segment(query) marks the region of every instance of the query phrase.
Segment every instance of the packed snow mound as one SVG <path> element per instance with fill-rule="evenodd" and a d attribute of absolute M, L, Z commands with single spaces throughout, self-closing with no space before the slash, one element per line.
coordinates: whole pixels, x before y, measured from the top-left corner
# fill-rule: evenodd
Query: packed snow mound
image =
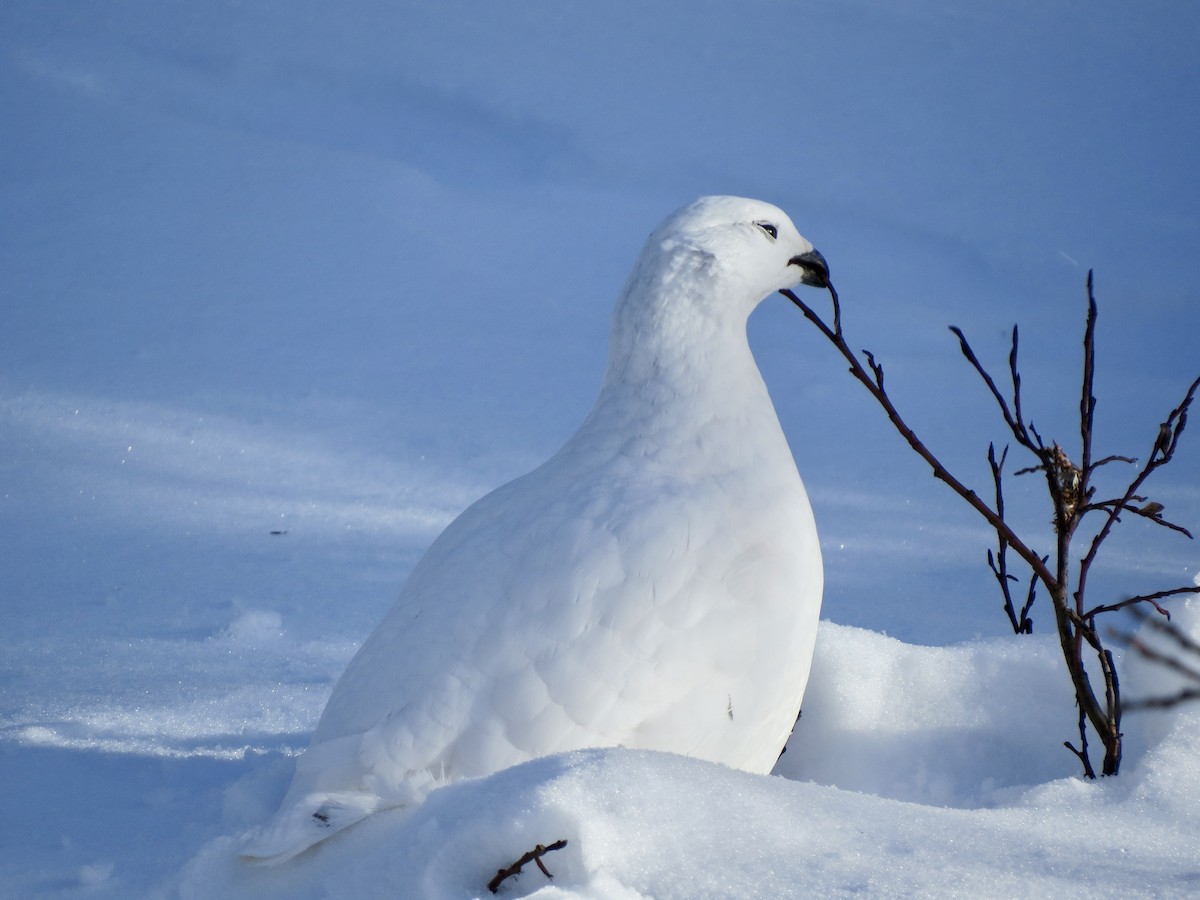
<path fill-rule="evenodd" d="M 531 865 L 501 887 L 500 896 L 552 898 L 717 898 L 874 895 L 1097 897 L 1137 894 L 1153 883 L 1166 894 L 1186 890 L 1199 875 L 1192 843 L 1179 838 L 1185 812 L 1166 818 L 1154 806 L 1162 793 L 1149 789 L 1133 800 L 1121 800 L 1118 783 L 1056 782 L 1033 791 L 1008 808 L 973 811 L 911 804 L 729 769 L 718 764 L 658 752 L 612 749 L 574 752 L 533 761 L 480 780 L 460 782 L 434 792 L 421 808 L 382 812 L 282 866 L 270 869 L 247 866 L 238 859 L 236 838 L 212 841 L 185 869 L 179 891 L 183 898 L 447 898 L 488 897 L 487 881 L 536 846 L 566 840 L 567 846 L 544 857 L 552 882 Z"/>
<path fill-rule="evenodd" d="M 1200 709 L 1176 711 L 1160 742 L 1134 755 L 1122 777 L 1091 782 L 1055 774 L 1072 771 L 1073 759 L 1057 738 L 1069 734 L 1074 716 L 1047 637 L 981 641 L 945 648 L 910 645 L 872 632 L 823 622 L 805 712 L 778 772 L 828 783 L 750 774 L 696 759 L 650 751 L 599 749 L 555 755 L 434 791 L 418 809 L 384 811 L 273 870 L 247 866 L 239 858 L 242 836 L 221 837 L 207 844 L 183 871 L 177 888 L 183 898 L 490 897 L 486 882 L 540 843 L 569 842 L 543 858 L 552 882 L 531 864 L 501 887 L 500 896 L 611 898 L 773 897 L 875 895 L 1116 897 L 1153 889 L 1164 895 L 1188 892 L 1200 878 L 1194 843 L 1200 821 Z M 243 778 L 228 790 L 226 826 L 242 832 L 285 786 L 279 768 Z M 888 794 L 919 798 L 919 803 L 886 798 Z"/>
<path fill-rule="evenodd" d="M 943 647 L 914 646 L 879 633 L 824 621 L 821 628 L 801 718 L 775 773 L 900 800 L 964 807 L 988 806 L 1005 795 L 1006 789 L 1065 777 L 1077 771 L 1074 758 L 1062 748 L 1062 741 L 1076 737 L 1072 688 L 1062 669 L 1061 653 L 1054 635 L 992 638 Z"/>

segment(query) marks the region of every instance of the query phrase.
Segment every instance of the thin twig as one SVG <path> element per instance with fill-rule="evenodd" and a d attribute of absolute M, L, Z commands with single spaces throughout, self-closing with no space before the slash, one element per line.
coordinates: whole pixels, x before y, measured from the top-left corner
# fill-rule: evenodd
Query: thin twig
<path fill-rule="evenodd" d="M 879 403 L 898 432 L 939 478 L 987 520 L 997 533 L 997 550 L 987 552 L 988 564 L 1004 596 L 1006 613 L 1018 633 L 1033 630 L 1028 615 L 1040 581 L 1049 593 L 1063 655 L 1075 692 L 1079 713 L 1079 746 L 1064 744 L 1079 760 L 1087 777 L 1096 777 L 1089 756 L 1087 733 L 1090 724 L 1105 746 L 1102 775 L 1117 774 L 1121 759 L 1121 688 L 1112 652 L 1104 647 L 1094 619 L 1097 614 L 1148 604 L 1166 614 L 1158 599 L 1200 589 L 1183 588 L 1132 597 L 1118 603 L 1085 608 L 1084 595 L 1088 574 L 1100 548 L 1124 512 L 1192 537 L 1186 529 L 1161 517 L 1162 507 L 1137 493 L 1149 474 L 1172 459 L 1200 384 L 1200 377 L 1193 382 L 1182 401 L 1160 425 L 1145 467 L 1132 478 L 1122 496 L 1096 503 L 1090 478 L 1099 467 L 1116 462 L 1137 463 L 1131 456 L 1111 455 L 1094 461 L 1095 390 L 1097 309 L 1092 272 L 1087 273 L 1088 313 L 1083 342 L 1084 363 L 1079 395 L 1080 464 L 1076 466 L 1059 443 L 1047 443 L 1022 408 L 1021 380 L 1018 363 L 1019 331 L 1014 325 L 1008 362 L 1012 395 L 1007 399 L 974 352 L 961 329 L 951 326 L 965 358 L 984 382 L 1015 441 L 1033 455 L 1038 463 L 1015 473 L 1043 472 L 1054 509 L 1056 553 L 1052 572 L 1049 555 L 1041 556 L 1026 545 L 1006 522 L 1002 478 L 1008 447 L 997 458 L 993 444 L 987 452 L 995 493 L 994 509 L 958 480 L 938 460 L 901 417 L 886 391 L 883 366 L 870 351 L 852 352 L 842 330 L 840 301 L 833 285 L 828 285 L 833 307 L 832 328 L 791 290 L 781 290 L 844 356 L 852 374 Z M 1071 541 L 1083 517 L 1090 512 L 1105 513 L 1079 565 L 1076 589 L 1070 593 Z M 1007 552 L 1010 546 L 1032 570 L 1025 604 L 1018 615 L 1013 598 Z M 1085 644 L 1095 654 L 1104 683 L 1102 700 L 1092 686 L 1084 660 Z"/>
<path fill-rule="evenodd" d="M 1016 634 L 1032 634 L 1032 621 L 1027 614 L 1034 600 L 1036 589 L 1036 577 L 1031 580 L 1026 602 L 1018 616 L 1012 597 L 1011 582 L 1017 581 L 1016 577 L 1008 573 L 1007 564 L 1007 552 L 1008 542 L 1003 531 L 997 528 L 997 553 L 987 550 L 987 561 L 1000 587 L 1004 602 L 1004 609 Z M 989 443 L 988 460 L 995 487 L 995 508 L 997 516 L 1003 521 L 1005 515 L 1004 500 L 1002 486 L 1002 470 L 1007 457 L 1008 447 L 1006 446 L 997 460 L 993 444 Z"/>
<path fill-rule="evenodd" d="M 1018 354 L 1019 332 L 1018 327 L 1015 323 L 1012 330 L 1011 347 L 1009 358 L 1010 377 L 1013 391 L 1013 412 L 1015 421 L 1023 426 L 1024 422 L 1024 417 L 1021 406 L 1021 380 L 1018 368 Z M 965 339 L 960 335 L 960 342 L 966 344 Z M 1039 436 L 1037 443 L 1041 444 Z"/>
<path fill-rule="evenodd" d="M 1093 288 L 1093 271 L 1089 270 L 1086 283 L 1088 299 L 1088 311 L 1085 328 L 1084 342 L 1084 370 L 1080 403 L 1081 460 L 1081 493 L 1085 493 L 1093 468 L 1091 460 L 1092 456 L 1093 428 L 1095 410 L 1097 401 L 1094 392 L 1095 354 L 1095 330 L 1097 318 L 1097 308 Z"/>
<path fill-rule="evenodd" d="M 1020 620 L 1022 624 L 1026 629 L 1024 633 L 1033 634 L 1033 623 L 1028 614 L 1035 600 L 1038 581 L 1036 574 L 1032 574 L 1030 578 L 1027 593 L 1026 600 L 1020 612 Z M 1049 556 L 1042 557 L 1043 563 L 1048 561 Z"/>
<path fill-rule="evenodd" d="M 565 838 L 548 845 L 537 844 L 533 850 L 526 853 L 509 868 L 498 870 L 495 876 L 488 882 L 487 886 L 491 893 L 496 894 L 503 881 L 520 873 L 524 865 L 534 861 L 547 878 L 553 878 L 552 874 L 547 870 L 540 858 L 547 853 L 564 848 L 568 842 Z"/>
<path fill-rule="evenodd" d="M 1195 538 L 1190 530 L 1178 524 L 1165 519 L 1161 514 L 1162 504 L 1148 502 L 1144 496 L 1134 495 L 1129 498 L 1129 502 L 1116 498 L 1090 503 L 1080 509 L 1081 514 L 1094 510 L 1115 509 L 1118 515 L 1115 521 L 1120 522 L 1119 513 L 1123 511 L 1145 518 L 1157 525 L 1182 534 L 1190 539 Z M 1148 503 L 1145 507 L 1134 506 L 1132 502 Z"/>
<path fill-rule="evenodd" d="M 839 317 L 836 331 L 832 329 L 802 300 L 792 290 L 784 289 L 780 292 L 794 303 L 801 311 L 834 345 L 850 365 L 850 373 L 863 384 L 881 406 L 894 426 L 914 450 L 931 468 L 935 477 L 944 482 L 987 520 L 997 531 L 1003 531 L 1009 544 L 1046 584 L 1054 579 L 1040 556 L 1027 546 L 996 513 L 972 491 L 951 474 L 923 443 L 903 419 L 887 394 L 865 369 L 842 335 Z M 828 289 L 833 299 L 835 314 L 840 317 L 840 307 L 836 291 L 831 284 Z M 877 365 L 868 353 L 868 361 L 874 372 Z M 882 369 L 876 375 L 882 381 Z"/>
<path fill-rule="evenodd" d="M 1116 611 L 1140 604 L 1145 603 L 1153 606 L 1158 613 L 1169 620 L 1170 616 L 1169 611 L 1162 607 L 1157 601 L 1168 597 L 1200 593 L 1200 586 L 1184 587 L 1131 597 L 1114 604 L 1097 606 L 1085 613 L 1083 618 L 1090 618 L 1102 613 Z"/>
<path fill-rule="evenodd" d="M 1080 748 L 1076 749 L 1068 740 L 1063 745 L 1079 759 L 1083 767 L 1085 776 L 1091 779 L 1095 779 L 1095 773 L 1090 761 L 1087 744 L 1086 726 L 1087 718 L 1081 707 L 1079 718 Z"/>
<path fill-rule="evenodd" d="M 974 352 L 961 329 L 956 326 L 950 326 L 950 330 L 959 339 L 961 352 L 980 376 L 991 393 L 1011 431 L 1019 442 L 1036 453 L 1038 449 L 1031 440 L 1022 420 L 1016 417 L 1010 409 L 1009 404 L 999 390 L 994 380 L 981 363 Z M 1018 334 L 1014 326 L 1010 359 L 1010 365 L 1014 373 L 1014 406 L 1019 405 L 1019 376 L 1015 375 Z"/>
<path fill-rule="evenodd" d="M 1111 455 L 1092 464 L 1092 470 L 1114 462 L 1123 462 L 1129 464 L 1136 464 L 1136 458 L 1119 455 Z"/>
<path fill-rule="evenodd" d="M 1169 462 L 1173 457 L 1180 437 L 1186 425 L 1188 410 L 1200 385 L 1200 376 L 1190 386 L 1180 404 L 1170 412 L 1167 418 L 1159 427 L 1152 451 L 1144 468 L 1129 484 L 1123 496 L 1108 508 L 1108 517 L 1094 537 L 1086 554 L 1080 562 L 1081 579 L 1080 589 L 1086 580 L 1086 575 L 1100 547 L 1117 521 L 1121 510 L 1128 507 L 1142 485 L 1152 472 Z"/>

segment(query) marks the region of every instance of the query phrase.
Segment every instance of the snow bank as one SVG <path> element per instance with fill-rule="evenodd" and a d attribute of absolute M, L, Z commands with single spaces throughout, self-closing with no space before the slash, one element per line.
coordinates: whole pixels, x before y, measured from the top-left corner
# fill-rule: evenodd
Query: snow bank
<path fill-rule="evenodd" d="M 1097 897 L 1136 893 L 1181 894 L 1200 883 L 1196 838 L 1200 831 L 1200 716 L 1178 712 L 1165 736 L 1127 777 L 1091 783 L 1055 775 L 1073 767 L 1059 736 L 1071 736 L 1073 717 L 1046 642 L 1013 639 L 942 648 L 912 646 L 871 632 L 823 623 L 811 695 L 780 772 L 812 781 L 753 775 L 685 757 L 624 749 L 590 750 L 550 757 L 437 791 L 419 809 L 383 812 L 275 870 L 247 867 L 238 860 L 239 836 L 215 838 L 184 868 L 178 886 L 181 897 L 456 897 L 487 896 L 486 881 L 535 846 L 565 839 L 568 846 L 544 857 L 552 882 L 532 866 L 503 885 L 501 896 L 629 898 L 888 895 Z M 285 788 L 277 771 L 269 777 L 254 774 L 233 785 L 226 816 L 232 832 Z"/>
<path fill-rule="evenodd" d="M 1049 635 L 983 640 L 945 647 L 914 646 L 874 632 L 823 622 L 801 719 L 776 770 L 778 774 L 896 799 L 962 807 L 989 806 L 1004 789 L 1069 776 L 1076 768 L 1073 757 L 1062 749 L 1062 740 L 1075 737 L 1073 698 L 1055 638 Z"/>

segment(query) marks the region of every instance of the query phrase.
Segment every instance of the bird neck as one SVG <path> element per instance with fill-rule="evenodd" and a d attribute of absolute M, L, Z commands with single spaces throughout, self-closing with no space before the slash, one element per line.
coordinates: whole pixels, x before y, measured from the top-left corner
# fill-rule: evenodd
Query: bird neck
<path fill-rule="evenodd" d="M 596 404 L 572 442 L 576 448 L 586 447 L 604 457 L 610 455 L 632 456 L 666 465 L 681 473 L 702 477 L 716 464 L 722 469 L 761 462 L 762 454 L 791 458 L 771 402 L 747 342 L 745 316 L 734 311 L 730 320 L 722 321 L 711 315 L 698 315 L 694 304 L 655 305 L 632 305 L 633 315 L 619 306 L 614 318 L 608 367 Z"/>
<path fill-rule="evenodd" d="M 739 393 L 762 383 L 747 341 L 745 323 L 724 324 L 686 316 L 672 316 L 668 311 L 655 321 L 642 322 L 630 329 L 627 323 L 614 323 L 614 332 L 601 394 L 620 394 L 627 403 L 636 398 L 651 405 L 690 400 L 698 404 L 721 406 L 722 397 L 734 398 Z"/>
<path fill-rule="evenodd" d="M 613 312 L 605 388 L 619 389 L 620 384 L 633 386 L 644 392 L 664 391 L 670 394 L 691 394 L 720 382 L 723 378 L 749 371 L 758 376 L 746 340 L 746 321 L 757 300 L 731 273 L 725 272 L 716 256 L 691 249 L 640 259 Z"/>

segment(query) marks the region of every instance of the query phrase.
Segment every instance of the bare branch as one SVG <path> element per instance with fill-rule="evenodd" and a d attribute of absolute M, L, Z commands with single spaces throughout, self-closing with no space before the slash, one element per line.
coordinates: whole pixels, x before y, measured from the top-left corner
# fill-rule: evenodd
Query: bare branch
<path fill-rule="evenodd" d="M 1196 587 L 1185 587 L 1155 592 L 1150 594 L 1134 596 L 1114 604 L 1097 606 L 1085 613 L 1083 617 L 1089 619 L 1099 614 L 1123 609 L 1143 603 L 1147 603 L 1155 608 L 1157 612 L 1169 620 L 1171 616 L 1169 612 L 1156 601 L 1175 596 L 1200 593 L 1200 586 Z"/>
<path fill-rule="evenodd" d="M 1194 536 L 1190 530 L 1184 527 L 1160 517 L 1162 516 L 1153 515 L 1138 511 L 1138 514 L 1149 519 L 1156 524 L 1181 534 L 1190 539 L 1194 539 Z"/>
<path fill-rule="evenodd" d="M 1190 530 L 1178 524 L 1165 519 L 1161 514 L 1164 508 L 1162 504 L 1152 501 L 1148 502 L 1146 497 L 1139 495 L 1133 495 L 1126 500 L 1114 498 L 1090 503 L 1080 509 L 1080 515 L 1089 511 L 1106 509 L 1116 513 L 1116 522 L 1120 521 L 1119 514 L 1124 511 L 1146 519 L 1157 525 L 1182 534 L 1190 539 L 1195 539 Z M 1143 507 L 1134 506 L 1134 502 L 1146 503 Z"/>
<path fill-rule="evenodd" d="M 490 892 L 494 894 L 498 892 L 500 885 L 507 879 L 520 873 L 524 865 L 534 861 L 547 878 L 553 878 L 552 874 L 547 870 L 540 858 L 547 853 L 564 848 L 568 844 L 567 840 L 563 839 L 546 846 L 539 844 L 531 851 L 527 852 L 511 866 L 506 869 L 500 869 L 487 885 Z"/>
<path fill-rule="evenodd" d="M 1028 614 L 1035 600 L 1038 580 L 1036 574 L 1030 577 L 1027 593 L 1026 600 L 1020 612 L 1019 618 L 1022 624 L 1027 627 L 1025 633 L 1033 634 L 1033 624 L 1031 619 Z M 1041 558 L 1044 564 L 1049 558 L 1048 555 Z"/>
<path fill-rule="evenodd" d="M 873 355 L 869 350 L 863 349 L 861 352 L 866 360 L 874 379 L 876 385 L 881 391 L 884 390 L 884 375 L 882 365 L 878 363 Z"/>
<path fill-rule="evenodd" d="M 1156 467 L 1170 461 L 1178 445 L 1179 439 L 1186 426 L 1189 409 L 1200 386 L 1200 376 L 1190 386 L 1183 400 L 1160 426 L 1159 433 L 1146 468 Z"/>
<path fill-rule="evenodd" d="M 1086 574 L 1100 547 L 1107 537 L 1123 509 L 1131 509 L 1130 504 L 1141 486 L 1153 471 L 1169 462 L 1173 457 L 1181 434 L 1186 425 L 1188 410 L 1200 385 L 1200 376 L 1190 386 L 1180 404 L 1170 412 L 1167 418 L 1160 426 L 1151 453 L 1145 466 L 1131 481 L 1122 497 L 1114 504 L 1107 504 L 1108 516 L 1094 537 L 1085 556 L 1080 562 L 1081 580 L 1086 579 Z M 1147 518 L 1191 536 L 1182 526 L 1175 526 L 1150 514 Z"/>
<path fill-rule="evenodd" d="M 1016 577 L 1008 573 L 1007 564 L 1007 549 L 1009 543 L 1003 530 L 997 528 L 997 553 L 987 550 L 987 561 L 1000 587 L 1004 601 L 1003 607 L 1016 634 L 1032 634 L 1033 624 L 1027 614 L 1032 605 L 1036 591 L 1036 576 L 1031 579 L 1026 602 L 1018 615 L 1012 597 L 1010 583 L 1017 581 Z M 989 443 L 988 460 L 993 477 L 995 489 L 995 508 L 998 517 L 1003 520 L 1005 515 L 1002 485 L 1002 470 L 1007 457 L 1008 447 L 1004 448 L 998 460 L 995 455 L 994 444 Z M 1044 562 L 1049 557 L 1042 557 Z"/>
<path fill-rule="evenodd" d="M 1122 497 L 1114 503 L 1105 504 L 1107 516 L 1100 529 L 1096 532 L 1086 553 L 1079 563 L 1079 583 L 1076 596 L 1082 598 L 1089 570 L 1101 546 L 1119 519 L 1120 511 L 1129 510 L 1166 527 L 1192 537 L 1189 531 L 1156 515 L 1153 509 L 1148 512 L 1132 507 L 1131 502 L 1140 496 L 1137 491 L 1153 471 L 1169 462 L 1173 457 L 1183 430 L 1186 426 L 1188 410 L 1200 385 L 1200 376 L 1190 386 L 1181 403 L 1170 412 L 1166 420 L 1160 424 L 1153 447 L 1145 467 L 1133 478 Z"/>
<path fill-rule="evenodd" d="M 1088 752 L 1086 728 L 1087 718 L 1081 707 L 1079 718 L 1080 749 L 1076 749 L 1068 740 L 1063 745 L 1079 759 L 1083 767 L 1085 776 L 1091 779 L 1095 779 L 1095 772 L 1090 761 Z"/>
<path fill-rule="evenodd" d="M 1035 424 L 1031 421 L 1027 423 L 1028 429 L 1033 436 L 1036 448 L 1039 452 L 1039 454 L 1045 451 L 1045 444 L 1041 436 L 1034 425 Z"/>
<path fill-rule="evenodd" d="M 1010 410 L 1009 404 L 999 390 L 994 380 L 984 367 L 974 352 L 961 329 L 956 326 L 950 326 L 950 330 L 959 340 L 961 352 L 984 382 L 999 407 L 1003 417 L 1010 430 L 1018 442 L 1036 453 L 1039 448 L 1033 444 L 1022 420 Z M 1014 326 L 1010 359 L 1010 367 L 1014 375 L 1014 406 L 1019 408 L 1019 393 L 1020 379 L 1016 372 L 1016 362 L 1018 333 Z"/>
<path fill-rule="evenodd" d="M 1018 368 L 1018 353 L 1019 333 L 1018 326 L 1014 324 L 1011 336 L 1011 348 L 1009 358 L 1010 375 L 1013 391 L 1013 406 L 1014 418 L 1016 422 L 1023 425 L 1024 419 L 1021 407 L 1021 380 Z"/>
<path fill-rule="evenodd" d="M 832 343 L 850 365 L 851 374 L 865 387 L 882 407 L 893 425 L 910 446 L 931 468 L 935 477 L 944 482 L 987 520 L 997 531 L 1003 531 L 1009 544 L 1046 584 L 1052 583 L 1053 576 L 1037 553 L 1030 549 L 988 505 L 950 473 L 917 436 L 904 420 L 885 391 L 864 368 L 843 337 L 839 320 L 837 330 L 831 328 L 802 300 L 791 290 L 785 289 L 780 292 L 798 307 L 802 312 Z M 830 284 L 828 289 L 834 300 L 835 310 L 840 309 L 835 288 Z M 877 377 L 882 378 L 881 368 Z M 874 359 L 868 355 L 869 362 Z"/>
<path fill-rule="evenodd" d="M 1092 450 L 1094 415 L 1097 402 L 1094 393 L 1095 351 L 1095 329 L 1097 317 L 1097 307 L 1093 290 L 1093 271 L 1089 270 L 1087 277 L 1088 312 L 1083 343 L 1084 349 L 1084 366 L 1080 404 L 1081 462 L 1081 487 L 1085 491 L 1092 472 Z"/>
<path fill-rule="evenodd" d="M 1098 614 L 1150 605 L 1166 615 L 1158 600 L 1179 594 L 1200 592 L 1200 588 L 1184 588 L 1130 597 L 1118 603 L 1087 607 L 1084 600 L 1088 573 L 1101 546 L 1123 514 L 1135 515 L 1190 537 L 1190 531 L 1162 517 L 1163 506 L 1138 493 L 1147 476 L 1173 458 L 1193 401 L 1200 388 L 1200 377 L 1193 382 L 1184 398 L 1160 426 L 1144 468 L 1133 477 L 1121 495 L 1097 502 L 1091 479 L 1097 468 L 1117 462 L 1136 464 L 1135 458 L 1116 454 L 1094 460 L 1095 393 L 1097 308 L 1092 274 L 1087 279 L 1088 311 L 1083 343 L 1083 370 L 1079 398 L 1080 465 L 1076 465 L 1058 443 L 1045 441 L 1033 422 L 1025 420 L 1019 364 L 1019 330 L 1013 327 L 1008 363 L 1012 395 L 1006 397 L 974 352 L 961 329 L 951 326 L 965 358 L 984 382 L 1017 444 L 1030 451 L 1038 463 L 1015 472 L 1019 475 L 1042 471 L 1054 510 L 1056 541 L 1055 561 L 1032 551 L 1006 521 L 1002 479 L 1008 446 L 997 456 L 993 443 L 987 450 L 995 497 L 993 508 L 957 480 L 940 462 L 899 415 L 885 388 L 883 366 L 870 351 L 853 352 L 842 332 L 840 301 L 830 285 L 835 325 L 831 327 L 790 290 L 782 291 L 844 356 L 852 374 L 878 402 L 897 431 L 942 480 L 990 523 L 996 532 L 996 547 L 987 551 L 987 562 L 1003 594 L 1005 611 L 1017 633 L 1032 631 L 1029 615 L 1040 582 L 1049 594 L 1063 656 L 1073 685 L 1079 713 L 1079 742 L 1064 744 L 1079 760 L 1087 777 L 1095 777 L 1088 750 L 1088 728 L 1094 730 L 1105 746 L 1101 774 L 1117 774 L 1122 757 L 1121 688 L 1112 652 L 1105 648 L 1094 619 Z M 1093 511 L 1105 514 L 1079 564 L 1077 584 L 1071 592 L 1072 539 L 1083 516 Z M 1018 613 L 1011 585 L 1018 580 L 1009 570 L 1008 548 L 1012 548 L 1032 570 L 1024 604 Z M 1101 695 L 1092 686 L 1084 655 L 1093 651 L 1104 683 Z"/>

